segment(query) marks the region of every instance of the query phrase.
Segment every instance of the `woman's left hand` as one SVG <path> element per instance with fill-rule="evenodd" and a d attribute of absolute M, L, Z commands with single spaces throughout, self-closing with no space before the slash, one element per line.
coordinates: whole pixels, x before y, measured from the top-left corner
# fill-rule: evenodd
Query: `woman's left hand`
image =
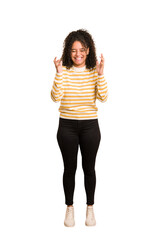
<path fill-rule="evenodd" d="M 96 63 L 96 67 L 98 74 L 99 75 L 103 75 L 104 73 L 104 58 L 102 53 L 101 55 L 101 59 L 100 64 L 97 60 Z"/>

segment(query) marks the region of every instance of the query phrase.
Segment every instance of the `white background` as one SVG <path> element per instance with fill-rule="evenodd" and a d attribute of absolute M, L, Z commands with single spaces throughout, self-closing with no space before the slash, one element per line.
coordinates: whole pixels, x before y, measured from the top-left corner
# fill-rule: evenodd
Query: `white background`
<path fill-rule="evenodd" d="M 159 23 L 160 19 L 158 1 L 127 0 L 93 1 L 48 1 L 29 1 L 7 1 L 1 1 L 0 8 L 0 21 L 1 27 L 0 50 L 0 102 L 1 106 L 0 145 L 0 239 L 32 240 L 39 239 L 96 239 L 100 237 L 110 240 L 160 239 L 160 141 L 160 118 L 159 114 L 160 104 L 159 88 L 160 76 L 160 48 Z M 56 137 L 59 115 L 59 103 L 54 103 L 50 97 L 50 92 L 54 78 L 55 72 L 53 61 L 54 57 L 61 57 L 64 38 L 72 31 L 84 28 L 91 33 L 95 41 L 98 58 L 102 52 L 105 58 L 105 75 L 109 89 L 109 97 L 106 103 L 97 102 L 100 129 L 102 137 L 96 161 L 97 182 L 94 207 L 97 223 L 96 227 L 89 228 L 84 225 L 85 220 L 86 200 L 81 163 L 81 154 L 79 149 L 74 200 L 76 224 L 74 228 L 66 228 L 63 224 L 66 209 L 62 184 L 63 164 L 61 154 Z"/>

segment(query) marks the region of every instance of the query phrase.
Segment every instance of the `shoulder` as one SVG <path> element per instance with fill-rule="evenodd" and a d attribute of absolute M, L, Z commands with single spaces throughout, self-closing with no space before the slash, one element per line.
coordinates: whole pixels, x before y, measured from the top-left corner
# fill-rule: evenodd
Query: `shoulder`
<path fill-rule="evenodd" d="M 62 66 L 62 69 L 63 73 L 71 73 L 72 71 L 71 67 L 69 70 L 66 66 Z"/>
<path fill-rule="evenodd" d="M 94 67 L 90 69 L 88 69 L 88 71 L 89 73 L 94 75 L 98 75 L 98 73 L 96 67 L 97 66 Z"/>
<path fill-rule="evenodd" d="M 67 70 L 66 66 L 62 66 L 62 68 L 63 72 L 67 71 Z"/>

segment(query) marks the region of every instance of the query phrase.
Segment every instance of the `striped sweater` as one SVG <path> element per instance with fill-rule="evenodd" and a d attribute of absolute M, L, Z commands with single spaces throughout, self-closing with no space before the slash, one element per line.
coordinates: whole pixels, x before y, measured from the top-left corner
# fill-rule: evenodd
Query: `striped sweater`
<path fill-rule="evenodd" d="M 69 69 L 62 65 L 63 70 L 62 73 L 56 73 L 55 76 L 51 91 L 51 99 L 55 102 L 61 102 L 59 109 L 60 115 L 61 118 L 74 119 L 80 119 L 78 120 L 87 119 L 94 119 L 98 118 L 97 113 L 98 109 L 96 105 L 96 99 L 102 102 L 106 102 L 108 97 L 108 90 L 107 83 L 103 75 L 99 76 L 95 67 L 91 70 L 85 67 L 81 68 L 77 68 L 73 66 Z"/>

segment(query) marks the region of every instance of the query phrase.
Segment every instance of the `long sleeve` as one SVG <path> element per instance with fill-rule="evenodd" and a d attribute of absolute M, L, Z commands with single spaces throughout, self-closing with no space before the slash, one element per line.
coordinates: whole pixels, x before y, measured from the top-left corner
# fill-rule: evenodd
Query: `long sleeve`
<path fill-rule="evenodd" d="M 106 81 L 104 77 L 104 75 L 97 75 L 97 79 L 96 92 L 96 98 L 101 102 L 106 102 L 108 98 L 108 86 Z"/>
<path fill-rule="evenodd" d="M 51 99 L 55 102 L 59 102 L 62 98 L 64 94 L 63 87 L 63 74 L 61 73 L 56 73 L 54 81 L 52 86 L 51 93 Z"/>

